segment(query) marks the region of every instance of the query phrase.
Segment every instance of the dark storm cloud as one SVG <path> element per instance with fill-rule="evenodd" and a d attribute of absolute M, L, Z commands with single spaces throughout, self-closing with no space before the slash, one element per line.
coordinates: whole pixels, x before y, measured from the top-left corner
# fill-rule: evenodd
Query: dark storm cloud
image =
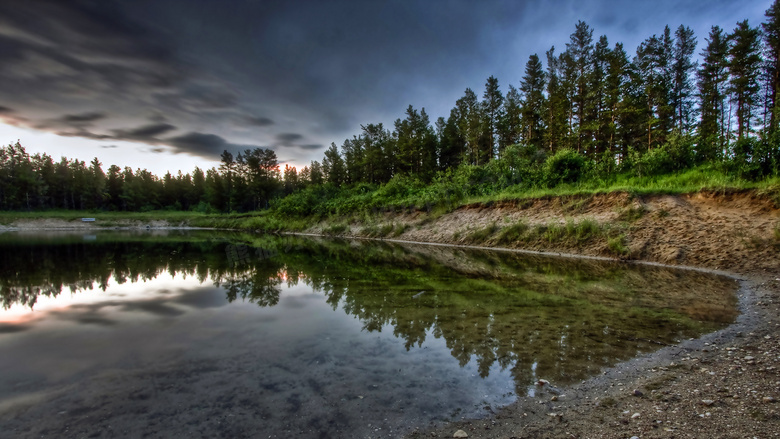
<path fill-rule="evenodd" d="M 42 129 L 51 129 L 55 130 L 68 129 L 74 129 L 78 132 L 86 128 L 94 125 L 94 122 L 107 118 L 106 112 L 94 111 L 76 114 L 67 114 L 60 117 L 41 121 L 35 124 L 35 128 Z"/>
<path fill-rule="evenodd" d="M 315 150 L 320 149 L 324 147 L 324 145 L 320 144 L 306 144 L 302 145 L 298 145 L 298 148 L 300 148 L 304 150 Z"/>
<path fill-rule="evenodd" d="M 220 155 L 224 150 L 235 151 L 246 149 L 252 149 L 258 147 L 253 145 L 238 145 L 230 143 L 223 138 L 217 135 L 197 132 L 191 132 L 183 135 L 165 139 L 163 143 L 173 147 L 175 153 L 184 153 L 214 160 L 218 160 Z"/>
<path fill-rule="evenodd" d="M 115 1 L 87 1 L 71 2 L 33 0 L 22 2 L 3 2 L 0 6 L 0 42 L 7 67 L 0 72 L 0 78 L 4 79 L 3 97 L 8 97 L 8 92 L 15 90 L 18 96 L 35 99 L 50 99 L 60 101 L 67 97 L 77 97 L 80 92 L 87 96 L 108 92 L 117 96 L 140 91 L 147 87 L 168 87 L 182 78 L 182 69 L 175 63 L 173 54 L 157 35 L 129 18 Z"/>
<path fill-rule="evenodd" d="M 303 135 L 296 133 L 281 133 L 277 134 L 276 138 L 280 145 L 288 146 L 293 144 L 297 141 L 303 139 L 304 137 Z"/>
<path fill-rule="evenodd" d="M 269 126 L 274 124 L 274 122 L 271 118 L 263 117 L 245 116 L 240 119 L 240 124 L 248 126 L 261 127 Z"/>
<path fill-rule="evenodd" d="M 89 112 L 78 114 L 72 114 L 63 116 L 61 119 L 62 122 L 70 124 L 90 124 L 95 121 L 103 119 L 107 117 L 107 114 L 104 112 L 97 112 Z"/>
<path fill-rule="evenodd" d="M 104 134 L 97 133 L 84 129 L 76 129 L 72 130 L 53 131 L 57 135 L 65 137 L 79 137 L 87 139 L 98 140 L 111 140 L 115 139 L 113 136 Z"/>
<path fill-rule="evenodd" d="M 112 130 L 115 139 L 122 140 L 131 140 L 140 141 L 146 143 L 154 143 L 160 140 L 156 137 L 177 129 L 175 126 L 167 123 L 155 123 L 131 129 L 116 129 Z"/>

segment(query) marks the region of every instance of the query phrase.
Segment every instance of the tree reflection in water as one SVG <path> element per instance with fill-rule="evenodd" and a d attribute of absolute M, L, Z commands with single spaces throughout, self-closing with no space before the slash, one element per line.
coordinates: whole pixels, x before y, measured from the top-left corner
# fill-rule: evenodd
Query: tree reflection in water
<path fill-rule="evenodd" d="M 422 346 L 428 337 L 443 338 L 451 354 L 462 366 L 475 359 L 484 378 L 495 365 L 511 371 L 519 391 L 539 375 L 560 383 L 577 381 L 603 368 L 652 349 L 725 326 L 736 318 L 735 281 L 703 273 L 648 267 L 431 246 L 404 246 L 391 243 L 264 236 L 235 233 L 193 232 L 153 236 L 138 234 L 100 234 L 95 241 L 85 242 L 78 236 L 23 239 L 12 234 L 0 235 L 0 291 L 4 309 L 18 303 L 33 309 L 39 296 L 56 296 L 67 288 L 72 292 L 97 287 L 105 291 L 110 279 L 120 283 L 152 279 L 164 272 L 196 277 L 201 283 L 209 280 L 223 289 L 229 301 L 244 300 L 267 308 L 278 304 L 285 288 L 302 284 L 323 295 L 329 305 L 361 320 L 364 332 L 392 329 L 394 335 L 404 341 L 407 350 Z M 230 246 L 244 246 L 241 252 L 231 252 Z M 243 254 L 239 261 L 230 255 Z"/>

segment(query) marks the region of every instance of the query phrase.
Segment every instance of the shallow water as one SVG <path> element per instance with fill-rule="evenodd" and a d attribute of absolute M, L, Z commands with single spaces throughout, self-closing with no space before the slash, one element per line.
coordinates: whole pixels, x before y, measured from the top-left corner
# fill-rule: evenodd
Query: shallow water
<path fill-rule="evenodd" d="M 43 234 L 5 233 L 0 238 L 0 436 L 17 437 L 165 437 L 191 435 L 198 437 L 396 437 L 417 426 L 489 413 L 519 397 L 535 394 L 539 378 L 560 386 L 582 380 L 617 362 L 727 325 L 736 317 L 735 281 L 723 277 L 671 269 L 430 246 L 192 231 L 149 233 Z"/>

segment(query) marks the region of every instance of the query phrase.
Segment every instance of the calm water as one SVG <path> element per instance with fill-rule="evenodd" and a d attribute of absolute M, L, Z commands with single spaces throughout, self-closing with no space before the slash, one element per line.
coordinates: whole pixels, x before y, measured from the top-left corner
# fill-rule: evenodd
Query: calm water
<path fill-rule="evenodd" d="M 323 240 L 216 232 L 102 233 L 92 234 L 0 234 L 0 437 L 396 437 L 414 427 L 469 416 L 482 416 L 518 397 L 533 396 L 538 378 L 559 386 L 582 380 L 619 361 L 725 326 L 736 317 L 735 281 L 721 277 L 666 269 L 429 246 L 409 246 L 363 241 Z"/>

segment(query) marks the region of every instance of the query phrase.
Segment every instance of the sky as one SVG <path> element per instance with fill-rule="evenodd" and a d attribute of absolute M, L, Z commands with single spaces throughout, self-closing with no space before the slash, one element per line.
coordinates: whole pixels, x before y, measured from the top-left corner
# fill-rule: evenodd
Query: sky
<path fill-rule="evenodd" d="M 46 152 L 57 160 L 63 156 L 88 162 L 96 156 L 103 164 L 145 168 L 157 174 L 218 166 L 221 151 L 237 152 L 258 147 L 274 149 L 281 164 L 301 167 L 321 158 L 332 141 L 340 146 L 345 139 L 359 133 L 361 124 L 380 123 L 391 129 L 395 119 L 404 117 L 405 107 L 425 108 L 432 121 L 446 115 L 468 86 L 481 97 L 487 77 L 495 75 L 503 92 L 520 82 L 528 57 L 536 52 L 542 59 L 550 46 L 563 51 L 579 19 L 594 28 L 594 40 L 605 34 L 612 46 L 621 41 L 629 54 L 647 37 L 684 24 L 694 29 L 700 53 L 711 26 L 718 25 L 729 32 L 744 18 L 757 27 L 772 2 L 768 0 L 640 1 L 583 0 L 337 0 L 0 0 L 0 145 L 20 141 L 29 153 Z"/>

